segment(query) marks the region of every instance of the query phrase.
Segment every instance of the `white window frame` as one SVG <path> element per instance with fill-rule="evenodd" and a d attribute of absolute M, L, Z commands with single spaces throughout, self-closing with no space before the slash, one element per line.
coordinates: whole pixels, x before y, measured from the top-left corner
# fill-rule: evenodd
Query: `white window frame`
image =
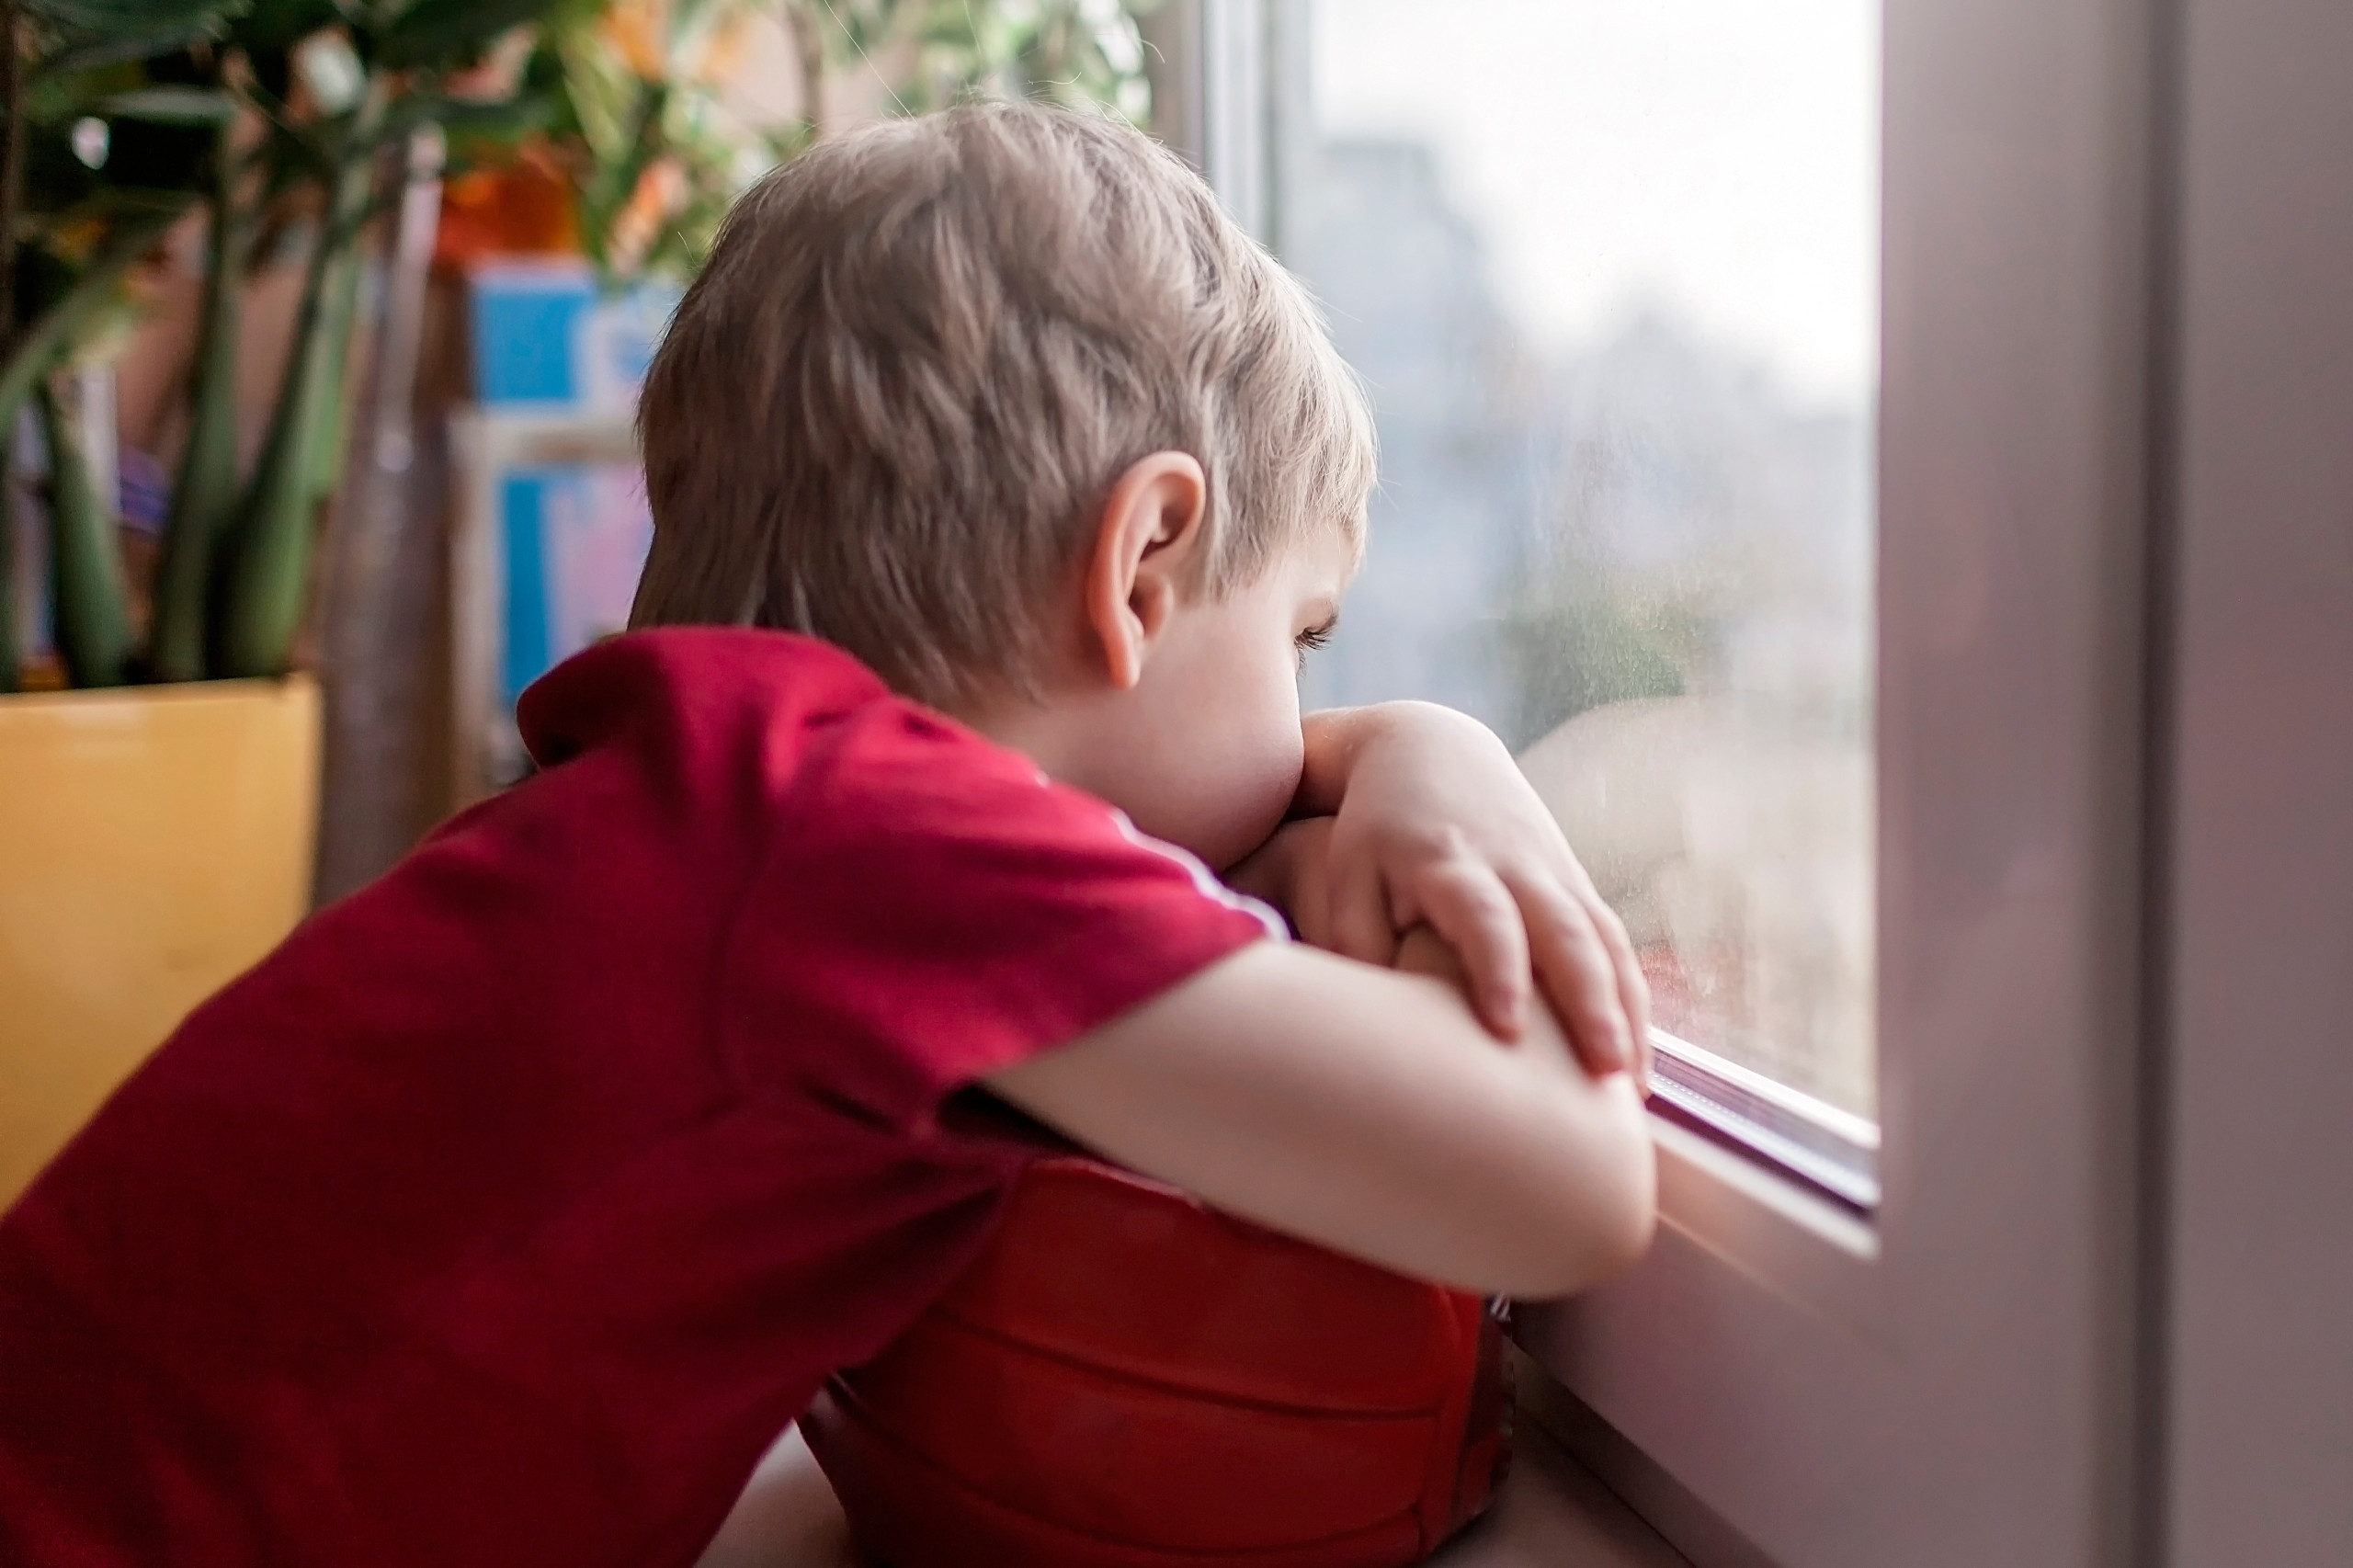
<path fill-rule="evenodd" d="M 449 427 L 456 478 L 449 554 L 450 614 L 449 750 L 455 808 L 464 808 L 502 790 L 526 769 L 525 749 L 502 690 L 506 616 L 506 557 L 500 497 L 502 482 L 515 469 L 565 464 L 636 464 L 641 460 L 634 425 L 626 415 L 541 409 L 465 406 L 450 413 Z"/>
<path fill-rule="evenodd" d="M 2353 1555 L 2353 1226 L 2345 1212 L 2353 1180 L 2353 6 L 2279 0 L 2183 0 L 2180 27 L 2175 442 L 2168 700 L 2160 710 L 2171 760 L 2162 817 L 2168 853 L 2161 953 L 2168 1064 L 2151 1179 L 2164 1181 L 2159 1351 L 2167 1396 L 2150 1426 L 2168 1567 L 2341 1568 Z"/>
<path fill-rule="evenodd" d="M 1884 23 L 1883 381 L 1880 411 L 1878 732 L 1881 1202 L 1868 1221 L 1678 1126 L 1656 1119 L 1665 1222 L 1653 1253 L 1630 1277 L 1572 1303 L 1522 1313 L 1519 1339 L 1593 1426 L 1665 1481 L 1634 1500 L 1702 1568 L 1761 1557 L 1791 1568 L 2080 1568 L 2140 1561 L 2151 1537 L 2140 1419 L 2148 1397 L 2143 1215 L 2143 891 L 2152 724 L 2148 669 L 2156 268 L 2161 65 L 2169 41 L 2161 0 L 1887 0 Z M 1194 152 L 1244 216 L 1279 229 L 1279 214 L 1253 210 L 1287 141 L 1278 82 L 1299 25 L 1290 0 L 1197 0 L 1196 27 L 1252 40 L 1248 51 L 1203 50 Z"/>

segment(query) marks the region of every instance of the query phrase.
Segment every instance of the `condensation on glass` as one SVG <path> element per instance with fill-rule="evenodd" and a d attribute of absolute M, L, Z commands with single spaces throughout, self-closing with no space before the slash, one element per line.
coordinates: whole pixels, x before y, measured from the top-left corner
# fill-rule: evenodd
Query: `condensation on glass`
<path fill-rule="evenodd" d="M 1331 647 L 1309 660 L 1305 696 L 1316 706 L 1419 696 L 1463 707 L 1500 731 L 1631 931 L 1655 994 L 1660 1028 L 1853 1113 L 1875 1114 L 1872 700 L 1874 409 L 1878 368 L 1878 7 L 1868 0 L 1304 0 L 1277 16 L 1274 244 L 1322 300 L 1343 353 L 1369 384 L 1383 448 L 1370 557 Z"/>

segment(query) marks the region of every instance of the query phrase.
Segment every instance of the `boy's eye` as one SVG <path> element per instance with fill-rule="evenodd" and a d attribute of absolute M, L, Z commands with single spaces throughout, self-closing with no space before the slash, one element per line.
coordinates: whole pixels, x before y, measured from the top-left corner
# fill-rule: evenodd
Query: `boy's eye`
<path fill-rule="evenodd" d="M 1327 645 L 1336 622 L 1336 619 L 1301 631 L 1294 638 L 1298 663 L 1302 671 L 1306 653 Z"/>

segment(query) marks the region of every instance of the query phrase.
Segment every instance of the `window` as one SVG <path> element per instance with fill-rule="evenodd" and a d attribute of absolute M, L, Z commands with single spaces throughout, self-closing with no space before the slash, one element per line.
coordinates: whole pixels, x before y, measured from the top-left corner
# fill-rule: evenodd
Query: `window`
<path fill-rule="evenodd" d="M 1877 369 L 1877 0 L 1811 0 L 1764 8 L 1733 0 L 1482 0 L 1449 8 L 1444 27 L 1410 0 L 1314 0 L 1279 62 L 1272 236 L 1325 306 L 1342 352 L 1368 382 L 1384 449 L 1370 555 L 1333 647 L 1311 660 L 1304 696 L 1314 706 L 1421 696 L 1472 711 L 1504 734 L 1631 933 L 1654 993 L 1665 1103 L 1860 1210 L 1877 1200 L 1872 1006 L 1871 486 Z"/>
<path fill-rule="evenodd" d="M 2158 39 L 2148 9 L 2100 0 L 1465 1 L 1199 0 L 1179 8 L 1202 61 L 1192 143 L 1231 205 L 1325 295 L 1342 347 L 1370 380 L 1387 449 L 1370 564 L 1308 687 L 1313 700 L 1425 694 L 1469 706 L 1502 731 L 1638 928 L 1705 1115 L 1657 1117 L 1665 1223 L 1652 1255 L 1627 1278 L 1575 1301 L 1521 1314 L 1522 1347 L 1709 1523 L 1653 1517 L 1699 1563 L 1727 1531 L 1786 1568 L 2075 1568 L 2131 1560 L 2145 1271 L 2138 1250 L 2144 697 Z"/>

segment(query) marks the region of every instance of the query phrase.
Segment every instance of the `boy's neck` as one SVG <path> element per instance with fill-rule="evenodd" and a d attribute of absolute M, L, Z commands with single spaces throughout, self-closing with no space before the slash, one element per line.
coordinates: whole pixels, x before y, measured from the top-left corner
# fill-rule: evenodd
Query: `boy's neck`
<path fill-rule="evenodd" d="M 974 700 L 946 709 L 949 716 L 994 743 L 1026 756 L 1046 777 L 1084 789 L 1091 770 L 1085 766 L 1086 747 L 1073 732 L 1074 728 L 1063 705 L 1050 699 L 1026 699 L 1017 695 Z"/>

